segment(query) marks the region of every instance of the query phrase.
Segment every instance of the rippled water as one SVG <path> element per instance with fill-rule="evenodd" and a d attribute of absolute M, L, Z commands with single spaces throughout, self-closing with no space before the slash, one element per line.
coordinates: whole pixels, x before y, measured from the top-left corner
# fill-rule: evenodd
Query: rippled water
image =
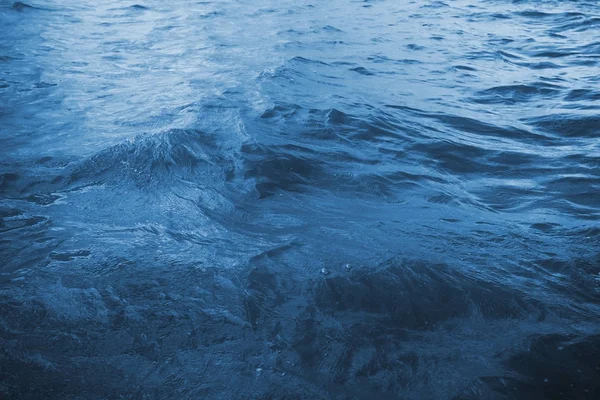
<path fill-rule="evenodd" d="M 333 1 L 325 2 L 256 0 L 186 1 L 34 1 L 26 3 L 1 0 L 0 9 L 0 397 L 8 399 L 390 399 L 600 399 L 600 6 L 596 1 L 504 0 Z"/>

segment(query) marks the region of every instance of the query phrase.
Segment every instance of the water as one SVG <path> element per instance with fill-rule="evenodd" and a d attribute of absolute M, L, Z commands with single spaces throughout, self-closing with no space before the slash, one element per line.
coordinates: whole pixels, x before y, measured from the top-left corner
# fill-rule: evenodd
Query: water
<path fill-rule="evenodd" d="M 498 0 L 338 1 L 323 2 L 258 0 L 186 1 L 33 1 L 24 3 L 1 0 L 0 5 L 0 396 L 4 399 L 374 399 L 598 399 L 600 395 L 600 8 L 595 1 Z"/>

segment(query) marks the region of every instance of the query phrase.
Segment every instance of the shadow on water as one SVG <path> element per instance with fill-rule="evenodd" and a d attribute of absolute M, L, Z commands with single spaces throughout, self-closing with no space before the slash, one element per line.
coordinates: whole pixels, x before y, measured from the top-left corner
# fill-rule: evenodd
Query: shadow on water
<path fill-rule="evenodd" d="M 38 278 L 22 291 L 2 294 L 2 315 L 19 315 L 18 319 L 2 320 L 2 390 L 12 398 L 63 398 L 77 395 L 92 399 L 119 396 L 135 398 L 172 396 L 190 398 L 197 396 L 249 398 L 372 398 L 374 392 L 381 398 L 439 398 L 455 392 L 454 399 L 497 398 L 593 398 L 600 389 L 600 336 L 577 336 L 569 325 L 577 321 L 580 333 L 594 325 L 594 319 L 565 304 L 548 304 L 524 292 L 467 276 L 448 265 L 390 260 L 378 266 L 356 265 L 336 265 L 317 277 L 307 277 L 305 271 L 287 262 L 300 257 L 296 246 L 283 246 L 253 257 L 245 267 L 230 272 L 196 265 L 178 265 L 155 276 L 148 273 L 157 267 L 124 259 L 108 260 L 95 268 L 106 272 L 102 277 L 92 278 L 63 267 L 60 276 L 49 281 Z M 81 253 L 57 261 L 75 267 L 74 258 L 89 256 Z"/>

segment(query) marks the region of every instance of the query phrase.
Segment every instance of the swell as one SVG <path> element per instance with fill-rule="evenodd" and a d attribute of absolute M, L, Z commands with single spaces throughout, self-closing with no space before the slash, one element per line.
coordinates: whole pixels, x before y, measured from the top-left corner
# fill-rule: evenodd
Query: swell
<path fill-rule="evenodd" d="M 315 193 L 323 191 L 387 202 L 401 202 L 409 197 L 432 193 L 453 193 L 454 198 L 444 201 L 496 212 L 523 212 L 527 210 L 546 209 L 585 218 L 598 218 L 600 204 L 597 200 L 598 174 L 593 169 L 595 158 L 582 149 L 578 151 L 561 150 L 560 139 L 587 140 L 597 138 L 599 122 L 596 118 L 565 114 L 530 118 L 524 121 L 532 130 L 497 125 L 457 115 L 430 113 L 417 109 L 389 107 L 390 112 L 371 107 L 368 113 L 355 115 L 336 109 L 307 109 L 297 104 L 279 104 L 266 110 L 256 120 L 247 122 L 247 127 L 256 135 L 237 150 L 221 148 L 218 136 L 195 130 L 174 130 L 140 137 L 104 150 L 81 162 L 45 162 L 32 171 L 36 177 L 14 172 L 3 173 L 1 183 L 5 196 L 47 206 L 62 198 L 60 194 L 90 186 L 107 185 L 149 191 L 180 187 L 214 189 L 226 196 L 248 196 L 244 188 L 251 184 L 259 200 L 281 193 Z M 464 185 L 457 192 L 455 183 L 465 179 L 486 183 L 480 186 Z M 494 89 L 503 94 L 517 89 Z M 545 147 L 544 153 L 526 149 Z"/>
<path fill-rule="evenodd" d="M 114 146 L 100 152 L 72 168 L 68 177 L 70 184 L 93 181 L 102 182 L 109 181 L 118 182 L 124 179 L 131 180 L 142 186 L 165 184 L 169 180 L 179 180 L 191 182 L 222 181 L 224 177 L 216 177 L 215 174 L 220 175 L 227 174 L 232 163 L 223 155 L 219 151 L 216 137 L 201 131 L 193 130 L 174 130 L 159 134 L 137 137 L 128 142 Z"/>
<path fill-rule="evenodd" d="M 298 105 L 279 104 L 263 113 L 260 122 L 274 123 L 287 139 L 293 141 L 294 145 L 279 144 L 280 137 L 260 136 L 261 144 L 245 146 L 242 151 L 247 169 L 246 176 L 256 179 L 261 198 L 273 195 L 277 190 L 302 192 L 317 188 L 349 193 L 354 192 L 403 199 L 411 192 L 443 187 L 450 188 L 456 181 L 467 178 L 488 182 L 476 189 L 468 189 L 462 201 L 474 194 L 480 207 L 506 212 L 539 209 L 552 209 L 577 215 L 597 216 L 598 204 L 595 200 L 596 183 L 577 187 L 568 182 L 569 191 L 557 191 L 551 176 L 585 174 L 595 183 L 598 175 L 587 168 L 592 159 L 583 151 L 562 151 L 560 138 L 587 139 L 596 137 L 598 122 L 595 118 L 570 115 L 533 118 L 525 121 L 533 130 L 504 127 L 456 115 L 434 114 L 412 109 L 400 109 L 396 116 L 373 109 L 365 116 L 353 115 L 337 110 L 307 110 Z M 501 93 L 514 92 L 514 88 L 502 89 Z M 495 143 L 484 138 L 498 138 Z M 540 145 L 547 149 L 539 153 Z M 435 124 L 422 122 L 431 119 Z"/>
<path fill-rule="evenodd" d="M 21 172 L 7 172 L 2 175 L 0 183 L 5 196 L 16 198 L 42 196 L 54 192 L 67 191 L 87 186 L 108 184 L 117 186 L 121 185 L 151 190 L 178 182 L 198 185 L 224 181 L 226 176 L 232 173 L 234 163 L 232 159 L 219 150 L 216 137 L 197 130 L 172 130 L 160 134 L 142 135 L 122 143 L 100 151 L 89 157 L 80 161 L 47 157 L 39 160 L 37 168 L 26 168 Z M 14 162 L 11 169 L 15 171 Z"/>

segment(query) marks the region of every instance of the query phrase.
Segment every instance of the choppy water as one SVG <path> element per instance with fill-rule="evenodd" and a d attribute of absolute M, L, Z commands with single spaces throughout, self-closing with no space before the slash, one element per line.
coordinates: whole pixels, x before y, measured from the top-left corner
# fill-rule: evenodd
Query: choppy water
<path fill-rule="evenodd" d="M 323 2 L 258 0 L 186 1 L 35 1 L 24 3 L 1 0 L 0 11 L 0 398 L 12 399 L 600 399 L 600 5 L 595 1 L 498 0 L 336 1 Z"/>

